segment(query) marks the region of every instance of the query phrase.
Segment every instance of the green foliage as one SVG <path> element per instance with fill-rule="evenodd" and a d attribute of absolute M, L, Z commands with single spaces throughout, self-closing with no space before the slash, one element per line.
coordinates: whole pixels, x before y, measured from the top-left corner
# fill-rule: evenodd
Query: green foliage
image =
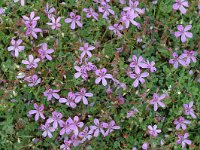
<path fill-rule="evenodd" d="M 100 14 L 99 22 L 86 18 L 81 9 L 91 7 L 97 9 L 97 5 L 92 3 L 92 0 L 72 0 L 66 1 L 66 4 L 61 4 L 61 0 L 48 0 L 48 3 L 55 7 L 59 16 L 62 16 L 61 22 L 62 26 L 59 30 L 52 31 L 46 24 L 49 20 L 43 11 L 47 2 L 43 0 L 27 1 L 24 7 L 10 0 L 8 1 L 0 1 L 0 6 L 5 8 L 5 13 L 0 18 L 4 21 L 0 25 L 0 149 L 59 149 L 60 144 L 64 141 L 58 141 L 59 134 L 58 130 L 53 133 L 53 138 L 42 138 L 42 131 L 39 129 L 42 122 L 35 122 L 33 118 L 27 117 L 27 112 L 33 109 L 33 102 L 45 105 L 45 116 L 50 116 L 52 111 L 56 110 L 60 112 L 64 115 L 64 119 L 78 115 L 88 127 L 93 124 L 94 118 L 101 118 L 101 121 L 110 121 L 112 118 L 122 129 L 116 130 L 106 137 L 100 136 L 89 141 L 73 149 L 94 150 L 129 150 L 136 146 L 139 150 L 144 142 L 149 142 L 152 149 L 181 149 L 181 145 L 176 145 L 175 125 L 172 122 L 180 116 L 183 116 L 192 123 L 186 129 L 193 144 L 188 148 L 198 150 L 200 138 L 199 117 L 194 119 L 184 114 L 183 104 L 194 101 L 194 109 L 197 116 L 199 115 L 200 101 L 200 83 L 196 81 L 200 76 L 199 50 L 200 20 L 197 14 L 197 2 L 192 0 L 191 1 L 186 15 L 182 15 L 178 12 L 173 12 L 172 7 L 174 0 L 168 0 L 158 1 L 158 5 L 154 5 L 149 1 L 143 0 L 140 5 L 147 8 L 145 14 L 136 19 L 142 25 L 139 31 L 135 26 L 131 26 L 128 30 L 124 29 L 122 38 L 118 39 L 108 28 L 111 24 L 115 23 L 115 18 L 111 16 L 111 22 L 107 22 Z M 123 95 L 126 99 L 124 105 L 119 105 L 109 97 L 104 86 L 94 84 L 95 80 L 95 76 L 90 77 L 88 82 L 83 82 L 80 78 L 75 79 L 74 63 L 80 55 L 79 47 L 86 41 L 92 45 L 99 44 L 99 47 L 93 51 L 93 57 L 89 59 L 99 68 L 104 67 L 120 81 L 127 85 L 127 90 L 117 89 L 113 89 L 113 96 L 116 100 L 118 95 Z M 42 83 L 35 87 L 29 87 L 21 80 L 16 78 L 19 72 L 23 72 L 30 73 L 21 62 L 24 58 L 25 60 L 29 54 L 39 55 L 34 50 L 38 45 L 45 42 L 48 43 L 48 47 L 53 47 L 55 51 L 52 55 L 53 60 L 44 62 L 39 65 L 35 72 L 39 73 L 42 79 Z M 95 106 L 86 106 L 80 103 L 75 110 L 68 107 L 55 101 L 55 103 L 46 100 L 43 93 L 49 85 L 53 89 L 61 89 L 60 95 L 63 97 L 67 95 L 69 91 L 79 91 L 80 87 L 84 87 L 94 95 L 89 101 L 90 105 L 93 101 Z M 155 62 L 157 71 L 153 73 L 146 79 L 145 83 L 136 88 L 132 86 L 134 80 L 127 77 L 126 72 L 129 64 L 129 60 L 133 54 Z M 23 15 L 28 15 L 34 10 L 40 18 L 39 23 L 39 27 L 43 29 L 50 29 L 48 34 L 39 35 L 37 40 L 33 42 L 21 35 L 25 34 L 25 27 L 17 24 L 21 21 Z M 174 50 L 180 55 L 184 49 L 193 50 L 197 53 L 197 63 L 193 63 L 187 67 L 180 67 L 176 70 L 168 62 Z M 176 28 L 177 24 L 193 24 L 192 30 L 193 38 L 182 44 L 180 40 L 175 38 L 171 33 L 177 30 Z M 13 37 L 19 37 L 19 34 L 26 46 L 25 50 L 21 52 L 18 58 L 12 57 L 10 53 L 7 49 Z M 82 17 L 83 27 L 72 31 L 64 21 L 72 10 L 77 10 Z M 160 94 L 167 93 L 168 97 L 162 101 L 166 104 L 166 108 L 159 108 L 157 112 L 153 112 L 153 106 L 148 104 L 152 97 L 153 93 L 157 92 Z M 157 138 L 150 137 L 147 133 L 147 126 L 157 124 L 162 131 Z M 123 7 L 117 0 L 113 0 L 111 4 L 118 17 Z M 126 118 L 127 113 L 134 105 L 139 111 L 134 118 Z M 117 53 L 116 48 L 123 47 L 124 49 L 122 53 Z M 142 38 L 142 42 L 138 43 L 136 38 Z M 188 73 L 191 69 L 195 73 L 191 75 Z M 162 147 L 160 143 L 161 139 L 165 141 Z M 35 138 L 40 140 L 34 143 Z M 159 117 L 164 118 L 159 121 Z"/>

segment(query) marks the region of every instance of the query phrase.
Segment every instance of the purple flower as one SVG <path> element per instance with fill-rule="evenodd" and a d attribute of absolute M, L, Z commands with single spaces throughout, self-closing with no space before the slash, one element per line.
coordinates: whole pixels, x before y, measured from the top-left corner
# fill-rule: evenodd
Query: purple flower
<path fill-rule="evenodd" d="M 35 115 L 35 121 L 38 121 L 39 117 L 42 117 L 40 118 L 45 119 L 45 117 L 43 113 L 44 107 L 44 106 L 42 103 L 39 107 L 35 102 L 34 105 L 35 110 L 31 110 L 27 113 L 30 115 L 36 114 Z"/>
<path fill-rule="evenodd" d="M 178 32 L 177 30 L 174 34 L 176 38 L 181 37 L 181 39 L 182 43 L 186 42 L 187 38 L 192 38 L 193 36 L 194 35 L 190 32 L 187 31 L 190 30 L 192 27 L 192 25 L 186 25 L 185 29 L 183 26 L 184 25 L 179 25 L 177 26 Z"/>
<path fill-rule="evenodd" d="M 132 0 L 129 0 L 129 6 L 122 9 L 125 11 L 129 11 L 133 14 L 144 14 L 145 10 L 143 9 L 138 8 L 139 2 L 137 1 L 133 2 Z"/>
<path fill-rule="evenodd" d="M 80 76 L 84 79 L 82 80 L 87 80 L 88 76 L 86 68 L 87 69 L 84 65 L 80 67 L 78 66 L 74 66 L 74 69 L 78 72 L 74 74 L 74 76 L 76 79 L 80 77 Z"/>
<path fill-rule="evenodd" d="M 65 98 L 60 98 L 59 101 L 61 103 L 66 103 L 67 106 L 73 108 L 75 108 L 77 106 L 75 102 L 75 94 L 73 92 L 69 92 L 67 97 Z"/>
<path fill-rule="evenodd" d="M 51 17 L 51 21 L 53 21 L 51 23 L 47 23 L 47 25 L 50 25 L 52 30 L 59 29 L 61 27 L 60 20 L 62 18 L 58 17 L 56 20 L 54 17 Z"/>
<path fill-rule="evenodd" d="M 85 65 L 86 70 L 89 71 L 93 71 L 97 70 L 97 68 L 94 64 L 90 62 L 86 62 Z"/>
<path fill-rule="evenodd" d="M 163 94 L 160 96 L 156 93 L 153 94 L 153 99 L 150 100 L 150 104 L 153 105 L 154 105 L 154 111 L 157 111 L 158 107 L 159 104 L 163 109 L 165 106 L 166 105 L 162 102 L 160 101 L 166 97 L 166 96 L 167 95 Z"/>
<path fill-rule="evenodd" d="M 83 131 L 79 133 L 79 137 L 82 138 L 82 143 L 86 141 L 87 140 L 91 140 L 93 132 L 92 130 L 88 130 L 90 129 L 86 126 Z"/>
<path fill-rule="evenodd" d="M 111 13 L 113 15 L 116 13 L 111 9 L 110 4 L 109 6 L 106 2 L 102 2 L 100 7 L 98 7 L 99 12 L 103 13 L 103 17 L 104 19 L 108 19 L 108 17 Z"/>
<path fill-rule="evenodd" d="M 52 58 L 49 54 L 53 53 L 55 51 L 52 49 L 48 49 L 48 47 L 46 43 L 42 43 L 41 47 L 38 51 L 38 53 L 39 53 L 42 60 L 46 59 L 45 58 L 49 60 L 52 60 Z"/>
<path fill-rule="evenodd" d="M 24 16 L 22 16 L 24 20 L 25 25 L 28 26 L 32 26 L 33 24 L 37 24 L 37 21 L 41 18 L 38 16 L 35 17 L 35 12 L 31 12 L 30 17 Z"/>
<path fill-rule="evenodd" d="M 20 1 L 20 5 L 23 6 L 25 5 L 25 0 L 14 0 L 15 3 Z"/>
<path fill-rule="evenodd" d="M 82 100 L 85 105 L 88 105 L 88 102 L 87 97 L 91 97 L 94 95 L 91 93 L 86 93 L 86 89 L 85 88 L 81 88 L 80 92 L 75 93 L 76 96 L 75 101 L 77 103 L 78 103 Z"/>
<path fill-rule="evenodd" d="M 122 37 L 122 34 L 119 32 L 123 30 L 123 26 L 120 24 L 115 24 L 112 26 L 113 25 L 109 26 L 109 30 L 113 31 L 115 35 L 119 36 L 117 37 Z"/>
<path fill-rule="evenodd" d="M 107 84 L 106 78 L 110 78 L 111 80 L 112 76 L 111 74 L 106 74 L 107 70 L 108 69 L 103 68 L 101 69 L 99 69 L 95 71 L 95 74 L 99 77 L 96 78 L 95 83 L 98 84 L 102 81 L 102 83 L 105 87 Z"/>
<path fill-rule="evenodd" d="M 127 118 L 133 117 L 135 114 L 139 112 L 137 108 L 133 107 L 132 108 L 131 110 L 127 112 Z"/>
<path fill-rule="evenodd" d="M 126 4 L 126 0 L 119 0 L 120 4 L 123 4 L 121 5 Z"/>
<path fill-rule="evenodd" d="M 29 60 L 28 61 L 26 60 L 22 60 L 22 63 L 28 66 L 25 67 L 28 69 L 33 68 L 37 68 L 38 64 L 37 63 L 41 60 L 38 58 L 34 59 L 33 55 L 31 55 L 33 54 L 29 55 Z"/>
<path fill-rule="evenodd" d="M 142 146 L 142 148 L 143 150 L 147 150 L 149 146 L 150 145 L 146 142 L 144 142 Z"/>
<path fill-rule="evenodd" d="M 147 67 L 150 71 L 151 72 L 155 72 L 156 71 L 156 67 L 154 67 L 155 63 L 154 61 L 150 62 L 149 61 L 148 59 L 146 62 L 147 66 Z"/>
<path fill-rule="evenodd" d="M 51 8 L 49 8 L 49 4 L 47 3 L 45 8 L 44 11 L 48 16 L 49 20 L 50 19 L 53 17 L 55 17 L 53 16 L 55 15 L 51 14 L 57 10 L 53 7 Z"/>
<path fill-rule="evenodd" d="M 64 135 L 66 133 L 68 136 L 70 134 L 72 130 L 72 125 L 73 121 L 70 117 L 65 121 L 67 122 L 63 122 L 61 125 L 61 129 L 62 128 L 60 131 L 60 135 Z"/>
<path fill-rule="evenodd" d="M 73 134 L 70 138 L 70 140 L 72 143 L 74 147 L 76 147 L 81 143 L 82 143 L 80 139 L 78 138 L 79 137 Z"/>
<path fill-rule="evenodd" d="M 183 0 L 174 0 L 177 2 L 173 4 L 173 9 L 176 10 L 181 10 L 179 11 L 183 14 L 186 14 L 187 9 L 186 11 L 185 7 L 189 7 L 188 2 L 189 1 Z"/>
<path fill-rule="evenodd" d="M 135 72 L 138 72 L 136 73 L 140 72 L 140 67 L 143 68 L 147 68 L 148 67 L 144 60 L 142 56 L 138 56 L 140 57 L 138 59 L 136 55 L 133 55 L 132 58 L 130 65 L 129 65 L 131 68 L 135 68 Z"/>
<path fill-rule="evenodd" d="M 181 60 L 182 59 L 186 59 L 186 64 L 189 65 L 191 61 L 192 60 L 195 64 L 196 62 L 197 61 L 195 56 L 195 52 L 193 51 L 184 50 L 184 53 L 180 55 Z"/>
<path fill-rule="evenodd" d="M 45 123 L 45 125 L 41 125 L 41 129 L 44 131 L 42 135 L 44 137 L 46 137 L 48 135 L 49 138 L 52 138 L 52 132 L 56 131 L 55 130 L 55 128 L 51 127 L 49 123 Z"/>
<path fill-rule="evenodd" d="M 87 18 L 91 18 L 92 17 L 96 20 L 98 20 L 98 16 L 100 16 L 92 9 L 94 8 L 85 8 L 84 7 L 83 12 L 87 13 L 86 16 Z"/>
<path fill-rule="evenodd" d="M 95 126 L 90 126 L 90 128 L 94 133 L 94 137 L 97 137 L 98 136 L 100 132 L 104 135 L 105 133 L 103 129 L 103 127 L 102 123 L 100 123 L 98 119 L 94 119 L 94 122 Z"/>
<path fill-rule="evenodd" d="M 141 73 L 140 70 L 140 68 L 139 70 L 137 69 L 136 71 L 135 69 L 135 74 L 131 73 L 130 74 L 130 78 L 135 79 L 134 83 L 133 81 L 133 86 L 136 87 L 140 86 L 139 85 L 139 81 L 142 85 L 145 81 L 144 78 L 150 75 L 148 74 L 150 73 L 146 72 Z"/>
<path fill-rule="evenodd" d="M 175 52 L 172 54 L 173 58 L 174 59 L 170 59 L 169 62 L 169 63 L 174 65 L 173 66 L 176 70 L 178 68 L 179 64 L 179 63 L 183 66 L 187 66 L 186 62 L 181 58 L 183 57 L 179 57 L 177 53 Z"/>
<path fill-rule="evenodd" d="M 183 135 L 178 135 L 178 141 L 177 139 L 176 144 L 181 144 L 183 149 L 184 148 L 187 146 L 185 145 L 191 145 L 192 142 L 190 142 L 192 141 L 187 139 L 189 135 L 190 134 L 186 133 Z"/>
<path fill-rule="evenodd" d="M 102 123 L 103 128 L 106 128 L 107 130 L 104 134 L 104 136 L 108 136 L 107 135 L 115 130 L 121 129 L 120 128 L 120 126 L 116 126 L 115 123 L 115 121 L 114 120 L 110 121 L 110 123 L 104 123 L 106 122 Z"/>
<path fill-rule="evenodd" d="M 154 125 L 153 127 L 150 125 L 148 125 L 149 132 L 148 130 L 148 132 L 150 136 L 157 137 L 159 135 L 157 134 L 161 132 L 161 130 L 157 130 L 157 125 Z"/>
<path fill-rule="evenodd" d="M 47 90 L 43 93 L 46 98 L 47 96 L 47 99 L 48 101 L 52 99 L 52 97 L 57 98 L 55 99 L 60 99 L 60 97 L 57 93 L 61 90 L 54 90 L 50 88 L 50 89 Z"/>
<path fill-rule="evenodd" d="M 80 51 L 82 51 L 81 56 L 81 60 L 86 54 L 88 57 L 92 57 L 92 55 L 90 51 L 95 49 L 95 47 L 93 46 L 91 46 L 87 43 L 85 43 L 84 46 L 79 48 Z"/>
<path fill-rule="evenodd" d="M 192 101 L 188 104 L 183 104 L 183 106 L 185 110 L 185 114 L 187 115 L 191 115 L 192 118 L 196 118 L 196 116 L 192 107 L 193 107 L 193 101 Z"/>
<path fill-rule="evenodd" d="M 77 26 L 82 27 L 82 23 L 80 21 L 81 18 L 80 15 L 77 15 L 73 12 L 70 13 L 70 18 L 65 19 L 66 24 L 67 23 L 71 23 L 71 29 L 75 30 L 73 29 L 75 29 L 77 23 Z"/>
<path fill-rule="evenodd" d="M 19 45 L 23 42 L 21 41 L 23 40 L 19 39 L 17 41 L 13 39 L 11 41 L 11 46 L 8 47 L 8 51 L 14 51 L 14 56 L 17 57 L 18 57 L 19 53 L 20 52 L 24 50 L 25 48 L 25 46 L 21 46 Z"/>
<path fill-rule="evenodd" d="M 72 144 L 71 140 L 64 140 L 64 145 L 63 143 L 60 147 L 60 149 L 65 150 L 70 150 L 70 145 Z"/>
<path fill-rule="evenodd" d="M 176 129 L 177 131 L 180 127 L 184 130 L 186 130 L 187 126 L 186 128 L 186 124 L 190 124 L 190 121 L 186 120 L 181 116 L 177 119 L 175 119 L 174 124 L 176 125 Z"/>
<path fill-rule="evenodd" d="M 31 24 L 33 25 L 27 25 L 26 36 L 30 36 L 30 35 L 36 39 L 37 39 L 37 33 L 42 32 L 42 31 L 40 28 L 36 28 L 36 23 Z"/>
<path fill-rule="evenodd" d="M 73 120 L 73 123 L 71 124 L 71 128 L 74 132 L 75 136 L 78 136 L 79 132 L 79 129 L 77 128 L 82 128 L 84 125 L 84 123 L 79 121 L 79 117 L 77 116 L 75 116 Z"/>
<path fill-rule="evenodd" d="M 5 11 L 1 6 L 0 9 L 0 17 Z"/>
<path fill-rule="evenodd" d="M 30 86 L 30 87 L 38 85 L 40 82 L 41 84 L 41 78 L 37 78 L 39 77 L 35 74 L 34 75 L 23 78 L 25 79 L 23 80 L 29 83 L 28 86 Z"/>
<path fill-rule="evenodd" d="M 59 123 L 60 127 L 63 123 L 62 119 L 61 121 L 62 117 L 62 113 L 60 113 L 56 111 L 55 111 L 53 112 L 52 113 L 52 117 L 49 117 L 46 122 L 47 123 L 49 124 L 53 122 L 53 128 L 56 129 L 57 129 Z"/>
<path fill-rule="evenodd" d="M 126 12 L 122 12 L 121 15 L 122 15 L 121 18 L 121 22 L 125 24 L 126 28 L 129 28 L 131 22 L 134 26 L 139 27 L 140 27 L 140 23 L 139 23 L 134 20 L 137 16 L 138 18 L 138 14 L 133 13 L 130 11 Z"/>

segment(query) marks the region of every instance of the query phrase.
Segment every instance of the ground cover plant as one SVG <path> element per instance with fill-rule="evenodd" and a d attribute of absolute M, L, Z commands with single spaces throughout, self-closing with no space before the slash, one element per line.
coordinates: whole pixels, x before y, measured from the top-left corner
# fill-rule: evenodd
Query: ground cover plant
<path fill-rule="evenodd" d="M 100 150 L 115 150 L 160 149 L 164 150 L 173 149 L 200 149 L 200 122 L 199 118 L 200 98 L 200 65 L 199 61 L 200 43 L 200 0 L 194 0 L 60 0 L 0 0 L 0 132 L 0 148 L 7 150 L 27 149 Z"/>

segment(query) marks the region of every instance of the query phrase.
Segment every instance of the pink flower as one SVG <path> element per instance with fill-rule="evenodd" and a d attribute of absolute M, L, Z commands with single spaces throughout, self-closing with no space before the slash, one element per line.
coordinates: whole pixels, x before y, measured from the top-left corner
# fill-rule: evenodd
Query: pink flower
<path fill-rule="evenodd" d="M 100 7 L 98 7 L 99 12 L 103 13 L 103 17 L 104 19 L 108 19 L 108 17 L 111 13 L 113 15 L 116 13 L 111 9 L 110 4 L 109 6 L 106 2 L 102 2 Z"/>
<path fill-rule="evenodd" d="M 140 68 L 139 70 L 137 69 L 136 71 L 135 69 L 135 74 L 131 73 L 130 74 L 130 78 L 135 79 L 134 83 L 133 81 L 133 86 L 136 87 L 140 86 L 139 85 L 139 83 L 143 84 L 145 82 L 144 78 L 150 75 L 148 74 L 150 73 L 146 72 L 141 73 L 140 70 Z"/>
<path fill-rule="evenodd" d="M 67 97 L 65 98 L 60 98 L 59 101 L 61 103 L 66 103 L 67 106 L 73 108 L 75 108 L 77 106 L 75 102 L 75 94 L 73 92 L 69 92 Z"/>
<path fill-rule="evenodd" d="M 41 129 L 44 131 L 42 135 L 44 137 L 46 137 L 48 135 L 49 138 L 52 138 L 52 132 L 56 131 L 55 130 L 55 128 L 49 126 L 51 125 L 47 123 L 44 124 L 46 125 L 41 125 Z"/>
<path fill-rule="evenodd" d="M 187 66 L 186 62 L 181 58 L 183 57 L 179 57 L 177 53 L 175 52 L 172 54 L 173 58 L 174 59 L 170 59 L 169 62 L 169 63 L 174 65 L 173 66 L 176 70 L 178 68 L 179 64 L 179 63 L 183 66 Z"/>
<path fill-rule="evenodd" d="M 178 32 L 177 30 L 174 34 L 176 38 L 181 37 L 181 39 L 182 43 L 186 42 L 187 38 L 192 38 L 193 36 L 194 35 L 190 32 L 187 31 L 190 30 L 192 27 L 192 25 L 186 25 L 185 29 L 183 26 L 184 25 L 179 25 L 177 26 Z"/>
<path fill-rule="evenodd" d="M 43 113 L 44 107 L 44 106 L 42 103 L 39 107 L 35 102 L 34 105 L 35 110 L 31 110 L 27 113 L 30 115 L 36 114 L 35 115 L 35 121 L 38 121 L 39 117 L 42 117 L 40 118 L 45 119 L 45 117 Z"/>
<path fill-rule="evenodd" d="M 65 121 L 67 122 L 63 122 L 61 125 L 61 129 L 62 128 L 60 131 L 60 135 L 64 135 L 66 133 L 68 136 L 70 134 L 72 130 L 72 125 L 73 121 L 70 117 Z"/>
<path fill-rule="evenodd" d="M 90 51 L 94 50 L 96 48 L 93 46 L 91 46 L 87 43 L 85 43 L 84 46 L 79 48 L 80 51 L 82 51 L 81 56 L 81 60 L 86 54 L 88 57 L 92 57 L 92 55 Z"/>
<path fill-rule="evenodd" d="M 109 26 L 109 30 L 113 31 L 115 35 L 119 36 L 117 37 L 122 37 L 122 35 L 120 31 L 124 30 L 123 29 L 123 26 L 119 24 L 115 24 L 112 26 L 113 25 Z"/>
<path fill-rule="evenodd" d="M 30 35 L 36 39 L 37 39 L 37 33 L 42 32 L 42 31 L 40 28 L 36 28 L 36 23 L 31 24 L 33 25 L 27 25 L 26 36 L 30 36 Z"/>
<path fill-rule="evenodd" d="M 21 41 L 23 40 L 19 39 L 17 41 L 13 39 L 11 41 L 11 46 L 8 47 L 8 51 L 14 51 L 14 56 L 17 57 L 18 57 L 19 53 L 20 52 L 24 50 L 25 48 L 25 46 L 21 46 L 19 45 L 23 42 Z"/>
<path fill-rule="evenodd" d="M 158 107 L 159 104 L 163 109 L 165 106 L 166 105 L 162 102 L 160 101 L 166 97 L 166 96 L 167 95 L 163 94 L 159 97 L 160 96 L 156 93 L 153 94 L 153 98 L 154 99 L 150 100 L 150 104 L 153 105 L 154 105 L 154 111 L 157 111 Z"/>
<path fill-rule="evenodd" d="M 59 123 L 60 127 L 63 123 L 62 119 L 61 121 L 62 117 L 62 113 L 60 113 L 56 111 L 55 111 L 53 112 L 52 113 L 52 117 L 49 117 L 46 122 L 47 123 L 49 124 L 53 122 L 53 128 L 56 129 L 57 129 Z"/>
<path fill-rule="evenodd" d="M 154 67 L 155 63 L 154 61 L 150 62 L 149 61 L 148 59 L 146 62 L 147 66 L 147 67 L 150 71 L 151 72 L 155 72 L 156 71 L 156 67 Z"/>
<path fill-rule="evenodd" d="M 192 60 L 195 64 L 196 62 L 197 61 L 195 56 L 195 52 L 193 51 L 184 50 L 184 52 L 185 53 L 181 54 L 180 58 L 182 59 L 186 59 L 186 64 L 189 65 L 191 61 Z"/>
<path fill-rule="evenodd" d="M 53 49 L 49 49 L 46 47 L 48 47 L 46 43 L 42 43 L 41 47 L 38 51 L 38 53 L 39 53 L 42 60 L 46 59 L 45 58 L 49 60 L 52 60 L 52 58 L 49 54 L 53 53 L 55 51 Z"/>
<path fill-rule="evenodd" d="M 54 90 L 50 88 L 50 89 L 47 90 L 43 93 L 46 98 L 47 96 L 47 101 L 51 100 L 53 96 L 55 99 L 60 99 L 59 93 L 58 95 L 57 93 L 61 90 Z"/>
<path fill-rule="evenodd" d="M 67 23 L 71 23 L 71 29 L 75 30 L 73 29 L 75 29 L 77 23 L 77 26 L 82 27 L 82 23 L 80 21 L 81 18 L 80 15 L 77 15 L 73 12 L 70 13 L 70 18 L 65 19 L 66 24 Z"/>
<path fill-rule="evenodd" d="M 49 8 L 49 4 L 47 3 L 45 8 L 44 11 L 48 16 L 49 20 L 50 19 L 53 17 L 55 17 L 53 16 L 55 15 L 51 14 L 57 10 L 53 7 L 51 8 Z"/>
<path fill-rule="evenodd" d="M 178 130 L 181 126 L 183 130 L 186 130 L 187 126 L 186 128 L 186 124 L 190 124 L 190 121 L 186 120 L 181 116 L 182 117 L 180 117 L 177 119 L 175 119 L 174 123 L 176 126 L 176 130 Z"/>
<path fill-rule="evenodd" d="M 59 29 L 61 27 L 60 20 L 62 18 L 58 17 L 56 20 L 54 17 L 51 17 L 51 21 L 53 22 L 49 23 L 46 23 L 51 26 L 52 30 Z"/>
<path fill-rule="evenodd" d="M 91 18 L 92 17 L 96 20 L 98 20 L 98 16 L 100 16 L 92 9 L 94 8 L 85 8 L 84 7 L 83 12 L 87 13 L 86 16 L 87 18 Z"/>
<path fill-rule="evenodd" d="M 147 68 L 148 67 L 144 60 L 142 56 L 138 56 L 140 57 L 138 59 L 136 55 L 133 55 L 132 58 L 131 62 L 129 66 L 133 68 L 135 68 L 135 72 L 139 73 L 140 71 L 140 67 L 143 68 Z"/>
<path fill-rule="evenodd" d="M 185 110 L 185 114 L 187 115 L 191 115 L 192 118 L 196 118 L 196 116 L 192 107 L 193 107 L 193 101 L 192 101 L 188 104 L 183 104 L 183 106 Z"/>
<path fill-rule="evenodd" d="M 115 130 L 121 129 L 120 128 L 120 126 L 116 126 L 115 123 L 115 121 L 113 120 L 111 120 L 110 123 L 102 123 L 103 128 L 106 128 L 107 130 L 104 134 L 104 136 L 108 136 L 107 135 Z"/>
<path fill-rule="evenodd" d="M 157 130 L 157 125 L 154 125 L 153 127 L 150 125 L 148 125 L 149 132 L 148 130 L 148 132 L 150 136 L 157 137 L 159 135 L 157 134 L 161 132 L 161 130 Z"/>
<path fill-rule="evenodd" d="M 103 68 L 101 69 L 99 69 L 95 71 L 95 74 L 99 77 L 96 78 L 95 83 L 98 84 L 102 81 L 102 83 L 105 87 L 107 84 L 106 78 L 110 78 L 111 80 L 112 76 L 111 74 L 106 74 L 107 70 L 108 69 Z"/>
<path fill-rule="evenodd" d="M 37 68 L 38 64 L 37 63 L 41 60 L 38 58 L 34 59 L 33 55 L 31 55 L 33 54 L 29 55 L 29 60 L 28 61 L 26 60 L 22 60 L 22 63 L 28 66 L 25 67 L 28 69 L 33 68 Z"/>
<path fill-rule="evenodd" d="M 188 2 L 189 1 L 183 0 L 174 0 L 177 2 L 173 4 L 173 9 L 176 10 L 180 10 L 182 14 L 186 14 L 187 9 L 186 11 L 185 7 L 189 7 Z"/>
<path fill-rule="evenodd" d="M 83 80 L 87 80 L 88 76 L 86 68 L 87 69 L 84 65 L 80 67 L 78 66 L 74 66 L 74 69 L 78 72 L 74 74 L 74 76 L 76 79 L 80 77 L 84 78 L 83 79 Z"/>
<path fill-rule="evenodd" d="M 41 84 L 41 78 L 37 78 L 39 77 L 35 74 L 34 75 L 23 78 L 25 79 L 23 80 L 29 83 L 28 86 L 30 86 L 30 87 L 38 85 L 40 82 Z"/>
<path fill-rule="evenodd" d="M 64 145 L 63 143 L 60 147 L 60 149 L 65 150 L 70 150 L 70 145 L 72 144 L 71 140 L 64 140 Z"/>
<path fill-rule="evenodd" d="M 98 119 L 94 119 L 94 124 L 97 126 L 90 126 L 90 128 L 94 133 L 94 137 L 97 137 L 98 136 L 100 132 L 104 135 L 105 133 L 103 129 L 103 127 L 102 123 L 100 123 Z"/>
<path fill-rule="evenodd" d="M 91 93 L 86 93 L 86 89 L 85 88 L 81 88 L 80 92 L 78 92 L 74 95 L 76 95 L 75 102 L 78 103 L 82 100 L 85 105 L 88 105 L 88 102 L 87 97 L 91 97 L 94 95 Z"/>
<path fill-rule="evenodd" d="M 147 150 L 149 146 L 150 145 L 146 142 L 144 142 L 142 146 L 142 148 L 143 150 Z"/>
<path fill-rule="evenodd" d="M 30 17 L 30 18 L 26 16 L 22 16 L 24 20 L 25 25 L 28 26 L 32 26 L 33 24 L 37 24 L 37 21 L 41 18 L 38 16 L 35 17 L 35 12 L 31 12 Z"/>
<path fill-rule="evenodd" d="M 87 140 L 91 140 L 93 132 L 92 130 L 88 130 L 90 129 L 86 126 L 83 131 L 79 133 L 79 137 L 82 138 L 82 143 L 86 141 Z"/>
<path fill-rule="evenodd" d="M 125 24 L 126 28 L 129 28 L 130 23 L 132 23 L 134 26 L 139 27 L 140 27 L 140 23 L 139 23 L 134 20 L 137 16 L 138 18 L 138 14 L 133 13 L 130 11 L 126 12 L 122 12 L 121 15 L 122 15 L 121 18 L 121 22 Z"/>
<path fill-rule="evenodd" d="M 84 123 L 79 121 L 79 117 L 77 116 L 75 116 L 73 120 L 73 123 L 71 124 L 71 128 L 74 132 L 74 135 L 77 136 L 78 136 L 79 132 L 79 128 L 82 128 L 84 125 Z"/>
<path fill-rule="evenodd" d="M 191 145 L 192 142 L 190 142 L 192 141 L 187 139 L 189 135 L 190 134 L 186 133 L 183 135 L 178 135 L 178 141 L 177 139 L 176 144 L 181 144 L 183 149 L 184 148 L 187 146 L 185 145 Z"/>
<path fill-rule="evenodd" d="M 135 1 L 129 0 L 129 7 L 126 7 L 122 9 L 125 11 L 129 11 L 133 14 L 144 14 L 145 10 L 143 9 L 138 8 L 139 2 L 137 1 L 133 2 Z"/>

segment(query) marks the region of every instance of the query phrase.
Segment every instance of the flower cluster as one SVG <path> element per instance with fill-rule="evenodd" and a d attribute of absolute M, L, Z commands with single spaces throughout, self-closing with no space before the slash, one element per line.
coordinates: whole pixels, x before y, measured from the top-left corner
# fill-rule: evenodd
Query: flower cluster
<path fill-rule="evenodd" d="M 82 143 L 83 143 L 87 140 L 91 140 L 92 137 L 98 137 L 100 133 L 104 136 L 103 137 L 107 136 L 112 132 L 115 130 L 120 129 L 120 127 L 116 125 L 114 119 L 109 122 L 100 122 L 99 119 L 94 118 L 94 125 L 88 126 L 84 126 L 84 124 L 77 115 L 73 119 L 70 117 L 65 120 L 63 120 L 63 114 L 59 112 L 53 110 L 52 115 L 52 116 L 47 119 L 45 123 L 41 125 L 41 130 L 43 131 L 42 136 L 51 138 L 53 137 L 52 133 L 59 129 L 59 131 L 60 136 L 68 136 L 68 140 L 64 140 L 64 144 L 63 144 L 59 147 L 62 149 L 70 149 L 72 143 L 74 147 L 75 147 Z M 44 105 L 38 106 L 35 102 L 34 106 L 35 110 L 30 110 L 28 114 L 31 117 L 34 113 L 35 115 L 35 121 L 39 121 L 39 118 L 44 119 L 42 120 L 46 119 L 43 113 L 44 109 Z"/>

